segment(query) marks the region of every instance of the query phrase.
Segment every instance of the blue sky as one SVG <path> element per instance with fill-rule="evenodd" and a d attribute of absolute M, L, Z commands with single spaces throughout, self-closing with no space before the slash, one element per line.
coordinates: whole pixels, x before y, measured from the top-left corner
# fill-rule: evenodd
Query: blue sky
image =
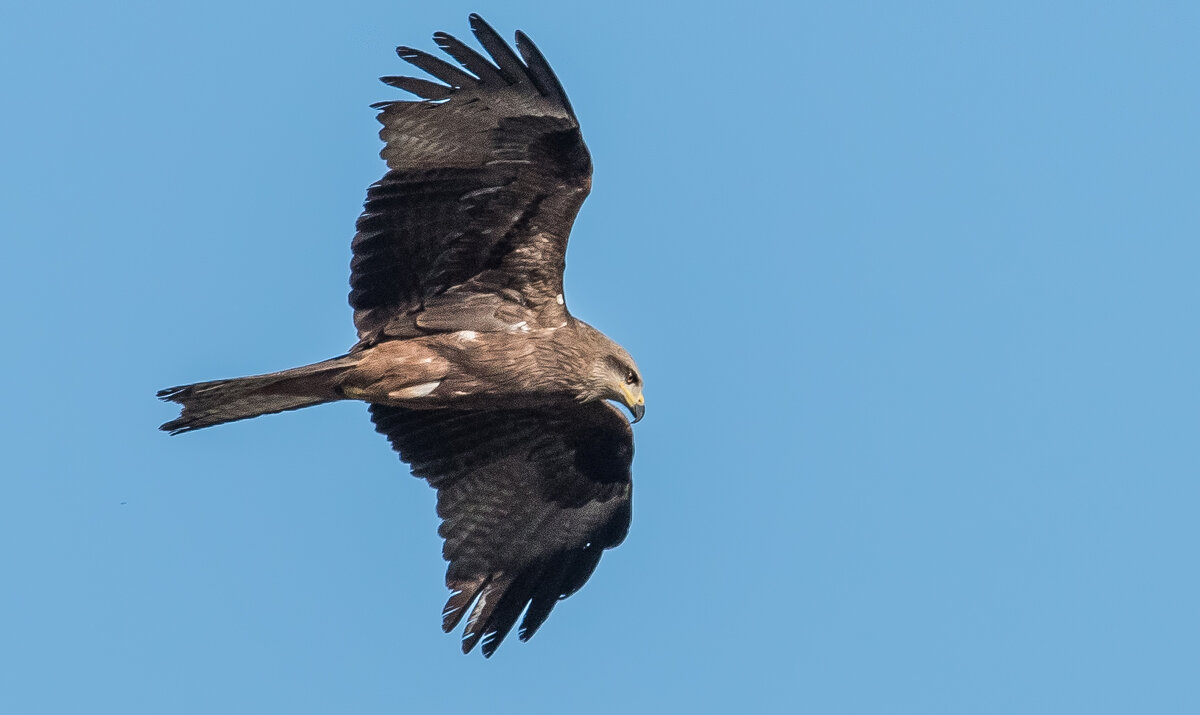
<path fill-rule="evenodd" d="M 518 712 L 1111 713 L 1200 711 L 1200 580 L 1196 568 L 1200 419 L 1198 245 L 1200 8 L 1192 2 L 1105 8 L 1092 3 L 531 3 L 214 3 L 11 3 L 0 11 L 0 63 L 5 98 L 0 203 L 7 240 L 0 275 L 6 332 L 0 496 L 0 711 L 7 713 Z M 430 49 L 436 29 L 467 36 L 467 13 L 478 11 L 508 37 L 519 27 L 536 39 L 568 89 L 596 163 L 595 188 L 577 223 L 567 262 L 569 306 L 636 355 L 647 381 L 648 417 L 638 425 L 632 534 L 528 644 L 509 641 L 487 662 L 438 629 L 444 594 L 432 490 L 410 477 L 356 403 L 335 404 L 169 439 L 154 428 L 174 414 L 152 394 L 168 384 L 275 370 L 339 354 L 354 341 L 346 297 L 350 239 L 366 186 L 383 172 L 371 103 L 398 95 L 374 79 L 405 69 L 390 50 L 400 43 Z"/>

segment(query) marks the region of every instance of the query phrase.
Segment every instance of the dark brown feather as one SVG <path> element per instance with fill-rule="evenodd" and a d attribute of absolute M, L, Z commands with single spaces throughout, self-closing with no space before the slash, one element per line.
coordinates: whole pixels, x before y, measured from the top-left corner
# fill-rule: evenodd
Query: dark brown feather
<path fill-rule="evenodd" d="M 477 80 L 465 72 L 441 59 L 417 49 L 404 46 L 396 47 L 396 53 L 400 58 L 448 84 L 455 88 L 468 87 Z"/>
<path fill-rule="evenodd" d="M 361 340 L 368 344 L 389 337 L 409 337 L 427 300 L 438 296 L 492 293 L 548 316 L 557 326 L 567 315 L 558 305 L 568 234 L 591 183 L 591 161 L 574 115 L 559 82 L 542 56 L 522 34 L 519 55 L 477 16 L 472 16 L 472 29 L 491 59 L 446 33 L 435 34 L 436 43 L 468 71 L 420 51 L 402 46 L 399 56 L 446 84 L 405 77 L 384 77 L 386 83 L 416 94 L 422 100 L 379 103 L 385 157 L 391 170 L 370 188 L 353 245 L 350 301 Z"/>
<path fill-rule="evenodd" d="M 510 84 L 529 81 L 529 75 L 526 68 L 519 57 L 497 32 L 478 15 L 473 13 L 469 17 L 470 24 L 477 39 L 491 57 Z"/>
<path fill-rule="evenodd" d="M 563 87 L 541 52 L 529 37 L 520 31 L 516 31 L 516 38 L 517 46 L 530 72 L 541 92 L 550 97 L 566 109 L 572 118 L 576 117 Z"/>
<path fill-rule="evenodd" d="M 450 96 L 452 88 L 445 85 L 418 78 L 403 76 L 388 76 L 379 78 L 383 83 L 409 92 L 425 99 L 438 100 L 444 99 Z"/>
<path fill-rule="evenodd" d="M 341 399 L 337 388 L 338 378 L 356 365 L 356 358 L 343 356 L 309 365 L 268 374 L 211 381 L 173 387 L 158 391 L 157 396 L 164 401 L 175 402 L 182 406 L 181 416 L 160 426 L 161 430 L 177 434 L 234 421 L 306 407 Z"/>
<path fill-rule="evenodd" d="M 454 629 L 467 612 L 467 607 L 474 601 L 488 581 L 488 577 L 484 576 L 469 580 L 455 580 L 447 579 L 447 587 L 451 589 L 452 593 L 443 609 L 443 632 L 449 632 Z"/>
<path fill-rule="evenodd" d="M 494 65 L 474 50 L 453 36 L 443 32 L 438 32 L 433 35 L 434 42 L 444 51 L 451 56 L 470 72 L 480 79 L 483 84 L 491 88 L 501 88 L 514 82 L 507 77 Z"/>
<path fill-rule="evenodd" d="M 372 404 L 372 420 L 414 472 L 437 489 L 444 557 L 448 560 L 447 585 L 453 592 L 445 607 L 443 625 L 449 631 L 471 609 L 464 632 L 464 652 L 481 642 L 484 655 L 490 655 L 526 611 L 519 633 L 523 641 L 533 635 L 558 601 L 574 593 L 588 580 L 604 550 L 620 544 L 630 524 L 632 433 L 624 415 L 605 402 L 582 404 L 571 403 L 539 409 L 484 411 L 416 410 Z"/>

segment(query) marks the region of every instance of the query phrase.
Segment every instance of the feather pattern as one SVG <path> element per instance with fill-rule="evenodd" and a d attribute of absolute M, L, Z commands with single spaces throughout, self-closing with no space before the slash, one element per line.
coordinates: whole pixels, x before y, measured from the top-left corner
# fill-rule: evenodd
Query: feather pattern
<path fill-rule="evenodd" d="M 632 431 L 623 414 L 603 401 L 532 409 L 488 411 L 418 410 L 372 404 L 372 420 L 417 475 L 437 489 L 444 557 L 449 561 L 446 582 L 452 593 L 443 612 L 443 627 L 449 632 L 466 616 L 463 644 L 464 653 L 479 645 L 485 656 L 490 656 L 524 613 L 519 636 L 526 641 L 543 623 L 557 602 L 577 591 L 590 577 L 604 550 L 618 545 L 627 533 L 631 516 Z"/>
<path fill-rule="evenodd" d="M 471 26 L 487 57 L 447 33 L 437 33 L 433 39 L 461 68 L 421 51 L 405 47 L 398 48 L 399 56 L 441 82 L 408 77 L 384 77 L 384 83 L 411 92 L 421 99 L 377 103 L 388 173 L 370 187 L 352 246 L 350 301 L 361 341 L 368 345 L 389 337 L 410 337 L 427 300 L 444 295 L 467 298 L 474 293 L 497 294 L 532 311 L 531 318 L 561 323 L 566 311 L 555 300 L 561 292 L 566 245 L 573 221 L 591 186 L 591 161 L 574 114 L 553 71 L 527 37 L 518 34 L 518 53 L 478 16 L 471 15 Z"/>

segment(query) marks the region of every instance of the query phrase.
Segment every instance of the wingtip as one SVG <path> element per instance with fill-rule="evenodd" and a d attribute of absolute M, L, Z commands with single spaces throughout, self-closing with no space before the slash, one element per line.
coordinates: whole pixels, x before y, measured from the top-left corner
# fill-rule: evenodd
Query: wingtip
<path fill-rule="evenodd" d="M 166 432 L 171 436 L 173 436 L 191 431 L 195 428 L 179 424 L 183 420 L 182 419 L 173 420 L 163 424 L 158 427 L 159 430 Z"/>
<path fill-rule="evenodd" d="M 560 103 L 570 116 L 574 119 L 575 115 L 572 106 L 560 81 L 541 51 L 529 36 L 519 29 L 515 34 L 517 49 L 522 57 L 530 75 L 541 93 Z"/>
<path fill-rule="evenodd" d="M 477 35 L 481 32 L 486 32 L 493 35 L 498 35 L 494 28 L 488 23 L 477 13 L 471 13 L 468 18 L 473 34 Z"/>
<path fill-rule="evenodd" d="M 453 594 L 443 610 L 442 619 L 442 630 L 446 633 L 450 633 L 458 625 L 465 613 L 467 604 L 451 606 L 451 605 L 461 594 Z"/>
<path fill-rule="evenodd" d="M 480 641 L 484 633 L 485 623 L 482 619 L 476 619 L 469 622 L 464 630 L 461 645 L 462 651 L 464 655 L 469 654 Z"/>
<path fill-rule="evenodd" d="M 458 625 L 479 593 L 489 580 L 485 577 L 480 577 L 475 579 L 447 579 L 447 586 L 452 592 L 445 603 L 442 613 L 442 627 L 444 632 L 449 633 Z"/>

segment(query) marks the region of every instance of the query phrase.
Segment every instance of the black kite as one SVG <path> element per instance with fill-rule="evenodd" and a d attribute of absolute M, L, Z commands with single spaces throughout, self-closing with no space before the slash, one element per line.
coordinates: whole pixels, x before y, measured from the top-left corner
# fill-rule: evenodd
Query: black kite
<path fill-rule="evenodd" d="M 398 47 L 398 56 L 440 81 L 388 76 L 383 81 L 422 99 L 378 103 L 388 173 L 369 188 L 353 242 L 350 301 L 360 341 L 344 356 L 282 372 L 168 388 L 158 396 L 182 405 L 182 415 L 161 427 L 174 434 L 241 419 L 345 399 L 368 401 L 372 420 L 414 472 L 436 488 L 450 596 L 442 623 L 448 632 L 469 612 L 462 647 L 467 653 L 482 639 L 481 652 L 490 656 L 524 611 L 518 636 L 526 641 L 542 624 L 557 601 L 575 593 L 588 580 L 604 550 L 621 543 L 630 525 L 632 434 L 629 422 L 608 400 L 624 403 L 637 421 L 645 411 L 641 375 L 628 352 L 566 310 L 562 285 L 568 233 L 591 184 L 591 160 L 569 101 L 543 55 L 521 31 L 516 34 L 516 52 L 477 15 L 469 23 L 491 61 L 450 35 L 438 32 L 433 39 L 462 69 L 419 50 Z"/>

